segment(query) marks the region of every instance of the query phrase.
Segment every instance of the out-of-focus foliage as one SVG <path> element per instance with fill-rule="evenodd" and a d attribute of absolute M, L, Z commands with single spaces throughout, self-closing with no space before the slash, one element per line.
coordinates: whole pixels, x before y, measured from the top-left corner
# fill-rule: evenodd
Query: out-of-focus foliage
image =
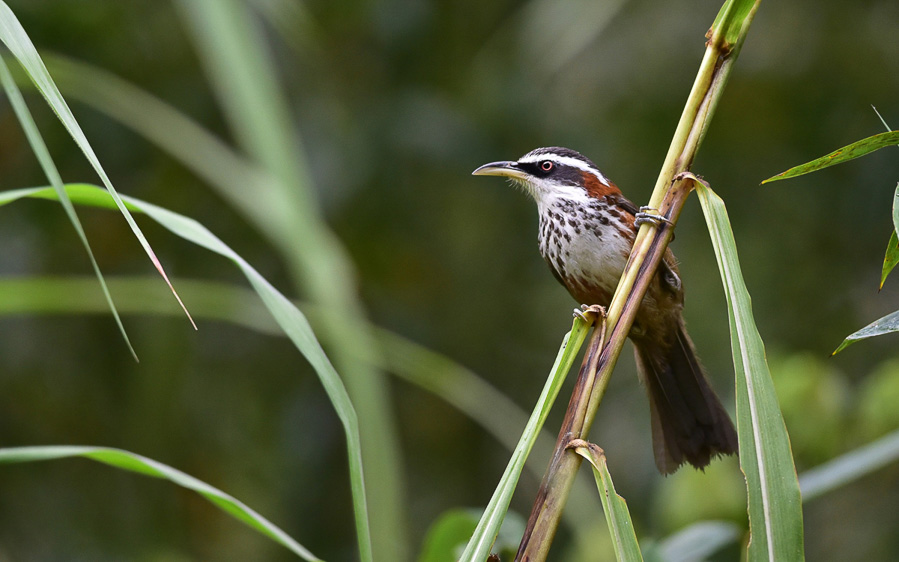
<path fill-rule="evenodd" d="M 513 190 L 474 181 L 468 172 L 485 161 L 512 158 L 540 145 L 567 145 L 588 155 L 637 203 L 647 200 L 697 66 L 709 17 L 721 2 L 628 2 L 579 21 L 577 41 L 561 58 L 551 51 L 569 27 L 552 18 L 608 3 L 519 1 L 481 2 L 316 0 L 304 3 L 306 18 L 290 42 L 267 30 L 327 220 L 350 251 L 371 320 L 459 360 L 527 408 L 535 401 L 574 304 L 546 270 L 535 249 L 536 217 L 531 203 Z M 763 2 L 693 170 L 711 180 L 727 203 L 757 323 L 773 357 L 827 364 L 818 390 L 814 372 L 787 384 L 810 401 L 787 397 L 776 358 L 771 362 L 800 471 L 897 427 L 891 410 L 874 404 L 892 388 L 876 370 L 895 354 L 895 335 L 877 338 L 828 359 L 836 340 L 899 306 L 894 278 L 876 294 L 896 167 L 893 148 L 790 183 L 758 187 L 763 178 L 882 130 L 869 105 L 876 105 L 889 123 L 899 122 L 899 5 L 891 0 Z M 354 531 L 339 424 L 316 377 L 288 342 L 223 324 L 202 323 L 197 334 L 181 319 L 129 316 L 124 321 L 142 362 L 134 364 L 109 318 L 21 318 L 0 320 L 0 441 L 7 446 L 58 443 L 122 447 L 177 467 L 244 500 L 328 561 L 353 557 Z M 40 560 L 80 553 L 84 558 L 173 559 L 288 559 L 289 553 L 235 524 L 201 501 L 156 482 L 82 465 L 7 466 L 0 477 L 0 556 Z M 97 65 L 162 98 L 230 142 L 230 134 L 181 21 L 171 5 L 156 0 L 8 1 L 37 46 Z M 391 384 L 401 434 L 412 552 L 418 552 L 429 524 L 450 507 L 484 506 L 509 455 L 495 440 L 443 401 L 402 383 Z M 81 104 L 72 108 L 118 189 L 199 219 L 284 292 L 292 286 L 285 266 L 262 236 L 183 167 L 140 137 Z M 621 362 L 591 436 L 606 452 L 618 493 L 626 498 L 640 539 L 672 532 L 658 504 L 701 474 L 660 479 L 652 465 L 646 400 L 628 361 Z M 892 466 L 804 506 L 808 559 L 891 560 L 899 547 L 895 531 L 899 468 Z M 687 292 L 686 321 L 717 389 L 727 396 L 732 374 L 724 298 L 697 204 L 682 214 L 674 245 Z M 0 275 L 83 275 L 91 270 L 64 214 L 37 201 L 1 210 Z M 120 217 L 86 210 L 81 217 L 102 269 L 109 274 L 148 274 L 146 260 Z M 230 265 L 141 223 L 169 274 L 241 283 Z M 0 189 L 46 183 L 8 106 L 0 104 Z M 97 181 L 70 139 L 45 109 L 31 107 L 65 181 Z M 511 508 L 526 513 L 538 482 L 525 477 Z M 807 444 L 798 442 L 833 408 L 843 413 Z M 745 517 L 728 499 L 722 517 Z M 560 553 L 571 536 L 564 527 L 558 538 Z"/>

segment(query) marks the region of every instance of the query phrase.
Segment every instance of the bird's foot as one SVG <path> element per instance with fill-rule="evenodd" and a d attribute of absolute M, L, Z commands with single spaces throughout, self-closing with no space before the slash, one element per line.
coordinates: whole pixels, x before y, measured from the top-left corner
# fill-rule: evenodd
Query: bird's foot
<path fill-rule="evenodd" d="M 599 305 L 590 305 L 582 304 L 580 307 L 573 310 L 573 316 L 578 318 L 588 324 L 593 324 L 597 318 L 606 316 L 606 308 Z"/>
<path fill-rule="evenodd" d="M 647 206 L 643 206 L 639 208 L 639 212 L 635 214 L 634 226 L 638 228 L 645 223 L 652 224 L 657 227 L 663 224 L 673 225 L 673 222 L 669 219 L 661 214 L 660 210 Z"/>

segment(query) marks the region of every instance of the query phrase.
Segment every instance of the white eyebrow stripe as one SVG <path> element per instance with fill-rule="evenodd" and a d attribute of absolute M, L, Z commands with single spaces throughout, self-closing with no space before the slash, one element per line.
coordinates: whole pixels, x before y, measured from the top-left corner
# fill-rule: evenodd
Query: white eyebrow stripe
<path fill-rule="evenodd" d="M 536 163 L 545 160 L 551 160 L 561 164 L 573 167 L 593 174 L 602 183 L 608 186 L 610 182 L 601 172 L 581 160 L 567 156 L 563 156 L 550 152 L 532 155 L 527 155 L 518 161 L 521 163 Z"/>

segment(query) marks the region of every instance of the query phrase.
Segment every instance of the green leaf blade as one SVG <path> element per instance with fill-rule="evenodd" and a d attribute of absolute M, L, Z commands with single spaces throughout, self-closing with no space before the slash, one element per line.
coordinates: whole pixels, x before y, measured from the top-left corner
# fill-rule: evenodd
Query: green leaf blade
<path fill-rule="evenodd" d="M 891 131 L 871 136 L 836 150 L 826 155 L 801 165 L 796 166 L 763 181 L 762 184 L 795 177 L 816 171 L 860 157 L 882 148 L 899 142 L 899 131 Z"/>
<path fill-rule="evenodd" d="M 804 558 L 802 511 L 800 492 L 788 436 L 765 357 L 764 345 L 753 320 L 750 298 L 742 278 L 735 243 L 723 201 L 708 186 L 696 185 L 718 262 L 727 299 L 737 388 L 737 419 L 741 466 L 747 481 L 748 502 L 751 536 L 748 552 L 750 560 L 800 560 Z"/>

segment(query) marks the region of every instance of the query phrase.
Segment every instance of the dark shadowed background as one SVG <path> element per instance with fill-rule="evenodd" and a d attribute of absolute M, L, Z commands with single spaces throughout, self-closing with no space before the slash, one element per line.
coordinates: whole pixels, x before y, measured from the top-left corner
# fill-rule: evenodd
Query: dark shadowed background
<path fill-rule="evenodd" d="M 288 38 L 264 24 L 326 218 L 355 261 L 361 295 L 371 321 L 465 364 L 528 411 L 539 393 L 575 306 L 536 253 L 536 210 L 527 197 L 498 179 L 470 177 L 471 170 L 488 161 L 515 158 L 537 146 L 562 145 L 584 152 L 639 205 L 647 201 L 702 55 L 704 34 L 720 5 L 720 1 L 556 1 L 316 0 L 300 3 L 307 18 Z M 781 399 L 799 472 L 899 428 L 899 367 L 894 336 L 881 337 L 829 357 L 845 335 L 899 307 L 897 278 L 877 290 L 899 168 L 894 148 L 813 175 L 760 187 L 762 179 L 884 129 L 871 106 L 895 129 L 899 122 L 899 2 L 806 1 L 763 2 L 693 170 L 707 179 L 728 205 L 746 280 Z M 108 315 L 0 317 L 0 445 L 85 444 L 125 448 L 176 467 L 241 498 L 326 560 L 353 560 L 355 544 L 343 438 L 336 416 L 311 368 L 288 341 L 210 320 L 195 333 L 184 318 L 128 315 L 124 322 L 142 362 L 135 364 Z M 0 560 L 287 560 L 291 555 L 187 491 L 81 460 L 0 467 Z M 179 11 L 159 0 L 8 0 L 38 49 L 96 65 L 165 100 L 230 143 L 230 132 Z M 640 537 L 662 537 L 699 518 L 746 519 L 736 461 L 715 464 L 705 475 L 686 470 L 666 479 L 656 473 L 651 456 L 648 409 L 628 350 L 611 384 L 591 437 L 606 450 L 618 491 L 628 500 Z M 430 524 L 446 509 L 485 505 L 510 455 L 494 438 L 438 397 L 390 378 L 392 411 L 401 439 L 410 552 L 416 554 Z M 70 104 L 118 190 L 198 219 L 288 295 L 299 299 L 282 261 L 263 237 L 186 168 L 138 135 L 83 103 Z M 809 560 L 890 560 L 898 548 L 899 467 L 893 466 L 806 505 L 806 547 Z M 733 374 L 724 294 L 698 202 L 691 201 L 680 219 L 674 244 L 687 292 L 686 320 L 705 364 L 733 412 Z M 26 201 L 0 209 L 0 276 L 90 276 L 90 265 L 63 211 L 50 202 Z M 150 275 L 154 271 L 119 214 L 79 209 L 101 267 L 110 276 Z M 185 243 L 144 219 L 141 225 L 171 276 L 247 284 L 230 262 Z M 45 179 L 7 102 L 0 105 L 0 189 L 45 185 Z M 99 183 L 86 161 L 40 98 L 32 93 L 27 98 L 65 181 Z M 511 508 L 526 515 L 539 481 L 526 473 Z M 547 424 L 554 434 L 571 383 Z"/>

